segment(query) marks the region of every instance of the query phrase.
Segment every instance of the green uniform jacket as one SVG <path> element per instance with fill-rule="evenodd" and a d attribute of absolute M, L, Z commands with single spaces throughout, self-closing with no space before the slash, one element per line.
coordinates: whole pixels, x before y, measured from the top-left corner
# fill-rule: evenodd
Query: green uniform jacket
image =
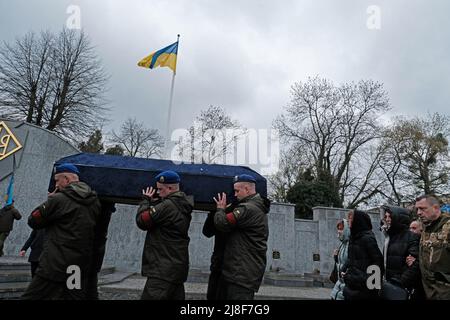
<path fill-rule="evenodd" d="M 214 223 L 216 228 L 221 231 L 226 233 L 226 241 L 222 274 L 225 280 L 258 292 L 265 270 L 266 264 L 267 242 L 269 233 L 267 212 L 269 212 L 270 202 L 266 199 L 264 200 L 258 193 L 241 200 L 231 214 L 222 209 L 218 209 L 214 217 Z"/>
<path fill-rule="evenodd" d="M 17 209 L 10 205 L 11 206 L 6 206 L 0 209 L 0 232 L 8 232 L 12 231 L 13 227 L 14 220 L 20 220 L 22 216 L 21 215 Z"/>
<path fill-rule="evenodd" d="M 432 222 L 422 233 L 420 243 L 419 262 L 422 275 L 422 280 L 427 299 L 442 300 L 450 300 L 450 214 L 441 214 L 440 218 Z"/>
<path fill-rule="evenodd" d="M 187 279 L 189 267 L 189 250 L 188 250 L 190 239 L 188 234 L 191 218 L 191 213 L 193 209 L 193 201 L 182 192 L 178 191 L 171 194 L 160 201 L 153 203 L 148 199 L 143 200 L 138 209 L 136 220 L 137 226 L 142 230 L 147 231 L 142 258 L 142 275 L 148 277 L 161 279 L 171 283 L 178 284 L 184 283 Z"/>
<path fill-rule="evenodd" d="M 91 190 L 89 186 L 82 182 L 73 182 L 53 195 L 49 196 L 48 200 L 35 209 L 29 217 L 28 222 L 29 226 L 34 229 L 45 229 L 45 238 L 46 238 L 36 274 L 46 279 L 59 282 L 66 281 L 67 277 L 74 272 L 67 273 L 67 268 L 72 265 L 79 266 L 81 273 L 81 277 L 86 276 L 91 266 L 94 240 L 94 228 L 100 212 L 100 203 L 95 192 Z"/>

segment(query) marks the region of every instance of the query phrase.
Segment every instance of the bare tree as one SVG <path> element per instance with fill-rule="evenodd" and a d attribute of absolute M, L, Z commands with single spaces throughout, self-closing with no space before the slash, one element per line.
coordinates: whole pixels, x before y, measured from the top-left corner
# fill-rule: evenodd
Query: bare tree
<path fill-rule="evenodd" d="M 382 192 L 383 197 L 390 203 L 400 206 L 405 199 L 406 195 L 413 192 L 411 189 L 411 185 L 405 178 L 405 167 L 403 155 L 403 151 L 404 147 L 403 142 L 403 136 L 401 132 L 396 130 L 394 125 L 385 129 L 380 146 L 383 150 L 379 165 L 383 176 L 386 180 L 386 185 Z M 401 119 L 393 119 L 397 121 Z"/>
<path fill-rule="evenodd" d="M 280 157 L 279 168 L 278 172 L 266 178 L 268 181 L 269 194 L 274 201 L 281 202 L 287 202 L 287 193 L 294 185 L 298 181 L 300 176 L 304 170 L 307 170 L 308 166 L 308 161 L 304 157 L 305 154 L 294 148 L 282 152 Z"/>
<path fill-rule="evenodd" d="M 222 107 L 210 106 L 207 110 L 203 110 L 194 123 L 189 129 L 187 135 L 176 144 L 178 152 L 181 158 L 192 162 L 213 163 L 225 163 L 225 156 L 234 150 L 234 146 L 238 138 L 245 134 L 245 129 L 241 126 L 237 120 L 233 120 L 225 111 Z"/>
<path fill-rule="evenodd" d="M 149 158 L 153 156 L 161 157 L 161 153 L 164 147 L 164 138 L 159 133 L 157 129 L 149 129 L 145 127 L 143 123 L 139 122 L 135 119 L 128 118 L 122 125 L 120 131 L 117 133 L 112 130 L 112 137 L 110 138 L 110 142 L 114 143 L 120 146 L 125 150 L 124 155 L 128 156 Z"/>
<path fill-rule="evenodd" d="M 378 184 L 371 180 L 376 179 L 374 172 L 380 156 L 375 155 L 368 157 L 366 147 L 381 137 L 381 126 L 378 118 L 390 108 L 387 96 L 381 84 L 369 80 L 346 84 L 336 87 L 330 80 L 317 78 L 310 78 L 307 82 L 294 84 L 291 91 L 292 97 L 291 104 L 286 107 L 286 113 L 280 116 L 275 120 L 274 125 L 279 131 L 285 142 L 306 153 L 311 160 L 310 166 L 315 169 L 315 177 L 332 177 L 332 182 L 339 191 L 342 203 L 346 200 L 350 207 L 365 201 L 373 195 L 366 192 Z M 357 171 L 352 169 L 357 158 L 359 162 Z M 350 191 L 358 197 L 351 197 Z"/>
<path fill-rule="evenodd" d="M 355 208 L 361 204 L 369 205 L 371 199 L 380 194 L 384 193 L 386 182 L 385 176 L 381 173 L 380 162 L 384 154 L 384 150 L 380 145 L 378 139 L 361 148 L 360 152 L 356 153 L 350 162 L 344 175 L 343 184 L 341 187 L 341 191 L 345 192 L 344 197 L 341 196 L 341 199 L 346 199 L 346 208 Z"/>
<path fill-rule="evenodd" d="M 106 109 L 103 95 L 106 90 L 107 77 L 86 35 L 82 32 L 64 29 L 57 35 L 47 32 L 43 32 L 39 35 L 30 32 L 22 38 L 18 38 L 13 44 L 4 43 L 0 51 L 0 110 L 4 116 L 32 123 L 58 133 L 64 137 L 77 141 L 86 136 L 100 126 L 106 120 L 105 115 Z"/>
<path fill-rule="evenodd" d="M 395 118 L 392 126 L 386 131 L 383 142 L 386 147 L 386 158 L 382 165 L 385 174 L 389 182 L 391 192 L 387 196 L 399 203 L 411 201 L 420 193 L 431 194 L 440 194 L 447 193 L 449 185 L 450 161 L 448 139 L 450 135 L 450 117 L 436 113 L 423 118 L 416 117 L 411 119 Z"/>

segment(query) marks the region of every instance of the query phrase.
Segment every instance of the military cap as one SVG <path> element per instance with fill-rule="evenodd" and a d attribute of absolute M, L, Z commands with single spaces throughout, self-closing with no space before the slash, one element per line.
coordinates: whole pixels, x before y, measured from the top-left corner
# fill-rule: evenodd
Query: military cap
<path fill-rule="evenodd" d="M 176 172 L 169 170 L 168 171 L 164 171 L 158 174 L 155 179 L 156 179 L 157 182 L 164 184 L 176 184 L 180 182 L 180 178 L 178 174 Z"/>
<path fill-rule="evenodd" d="M 74 165 L 70 163 L 64 163 L 60 165 L 59 165 L 54 168 L 54 174 L 62 173 L 67 172 L 67 173 L 71 173 L 79 175 L 79 171 L 77 167 Z"/>
<path fill-rule="evenodd" d="M 253 176 L 246 174 L 242 174 L 234 177 L 234 183 L 241 182 L 246 182 L 255 183 L 256 185 L 256 180 Z"/>

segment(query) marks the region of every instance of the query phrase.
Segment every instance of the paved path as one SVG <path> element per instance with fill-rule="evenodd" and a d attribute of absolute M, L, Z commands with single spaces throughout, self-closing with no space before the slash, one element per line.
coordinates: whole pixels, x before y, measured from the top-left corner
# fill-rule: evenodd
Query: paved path
<path fill-rule="evenodd" d="M 266 274 L 266 281 L 255 295 L 255 299 L 264 300 L 294 300 L 298 299 L 307 300 L 329 300 L 330 288 L 313 286 L 313 279 L 304 277 L 297 275 L 273 274 Z M 139 299 L 145 284 L 146 278 L 131 272 L 120 272 L 111 267 L 104 267 L 99 277 L 99 291 L 101 299 L 110 300 L 135 300 Z M 28 284 L 29 278 L 29 265 L 26 258 L 11 256 L 9 257 L 0 257 L 0 298 L 13 298 L 20 295 Z M 207 284 L 209 273 L 199 272 L 191 269 L 189 281 L 185 283 L 186 299 L 193 300 L 202 300 L 206 299 Z M 26 274 L 27 278 L 22 278 Z M 268 282 L 269 278 L 272 282 Z"/>
<path fill-rule="evenodd" d="M 266 285 L 262 285 L 255 296 L 255 300 L 295 300 L 299 299 L 304 300 L 328 300 L 331 289 L 320 287 L 286 287 Z M 136 276 L 132 276 L 118 283 L 100 286 L 99 290 L 102 298 L 123 300 L 132 299 L 139 299 L 141 293 L 145 284 L 145 278 Z M 190 300 L 202 300 L 206 298 L 207 284 L 205 283 L 193 283 L 187 282 L 185 284 L 186 298 Z"/>

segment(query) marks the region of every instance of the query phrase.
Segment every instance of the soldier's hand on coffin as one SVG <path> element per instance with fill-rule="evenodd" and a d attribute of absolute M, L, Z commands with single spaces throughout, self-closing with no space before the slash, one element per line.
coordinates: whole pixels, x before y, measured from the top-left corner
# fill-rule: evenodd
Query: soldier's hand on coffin
<path fill-rule="evenodd" d="M 146 197 L 152 201 L 156 200 L 155 199 L 155 197 L 156 189 L 155 189 L 152 187 L 148 187 L 144 190 L 142 190 L 142 193 L 144 197 Z"/>
<path fill-rule="evenodd" d="M 214 198 L 216 197 L 213 198 L 216 203 L 218 209 L 225 209 L 227 205 L 226 200 L 226 193 L 222 192 L 222 194 L 219 193 L 218 195 L 218 199 Z"/>

